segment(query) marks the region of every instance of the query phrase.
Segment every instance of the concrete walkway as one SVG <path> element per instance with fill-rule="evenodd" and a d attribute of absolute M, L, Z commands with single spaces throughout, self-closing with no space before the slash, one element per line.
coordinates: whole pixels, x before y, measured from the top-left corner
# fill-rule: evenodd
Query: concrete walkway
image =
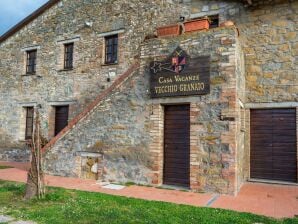
<path fill-rule="evenodd" d="M 247 212 L 278 218 L 293 217 L 298 214 L 298 186 L 293 186 L 253 183 L 245 183 L 236 197 L 226 195 L 202 194 L 172 190 L 160 189 L 152 187 L 130 186 L 120 190 L 105 189 L 96 184 L 96 181 L 92 180 L 84 180 L 75 178 L 71 178 L 52 176 L 46 176 L 46 185 L 51 186 L 88 191 L 104 193 L 129 197 L 151 200 L 170 202 L 180 204 L 228 209 L 243 212 Z M 0 179 L 4 180 L 22 182 L 26 182 L 28 164 L 16 164 L 0 162 L 0 165 L 8 165 L 16 167 L 14 168 L 4 169 L 0 170 Z"/>

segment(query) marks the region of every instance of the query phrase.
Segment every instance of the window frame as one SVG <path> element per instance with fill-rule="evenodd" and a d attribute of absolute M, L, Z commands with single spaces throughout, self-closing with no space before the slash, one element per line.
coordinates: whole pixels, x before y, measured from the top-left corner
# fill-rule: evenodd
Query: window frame
<path fill-rule="evenodd" d="M 114 34 L 112 35 L 106 36 L 104 37 L 105 41 L 105 55 L 104 64 L 109 65 L 114 64 L 118 64 L 118 56 L 119 50 L 118 52 L 119 42 L 119 36 L 118 34 Z"/>
<path fill-rule="evenodd" d="M 37 62 L 36 64 L 37 58 L 37 49 L 34 49 L 26 51 L 26 74 L 36 74 L 36 68 Z"/>
<path fill-rule="evenodd" d="M 74 42 L 69 42 L 71 43 L 65 43 L 64 46 L 64 67 L 62 67 L 66 70 L 70 70 L 73 69 L 74 55 Z"/>
<path fill-rule="evenodd" d="M 26 118 L 25 116 L 26 121 L 24 122 L 26 122 L 25 131 L 25 140 L 31 140 L 33 135 L 34 116 L 34 107 L 30 106 L 32 107 L 25 107 L 26 111 Z M 29 122 L 30 124 L 32 126 L 29 126 Z M 31 121 L 28 120 L 31 119 Z M 29 133 L 30 131 L 30 135 Z"/>

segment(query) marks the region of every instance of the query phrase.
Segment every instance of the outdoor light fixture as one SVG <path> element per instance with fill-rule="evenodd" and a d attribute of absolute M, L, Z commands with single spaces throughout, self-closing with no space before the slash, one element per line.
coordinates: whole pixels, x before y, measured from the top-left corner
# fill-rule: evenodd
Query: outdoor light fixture
<path fill-rule="evenodd" d="M 185 21 L 185 17 L 184 16 L 180 16 L 180 19 L 179 17 L 180 22 L 184 22 Z"/>

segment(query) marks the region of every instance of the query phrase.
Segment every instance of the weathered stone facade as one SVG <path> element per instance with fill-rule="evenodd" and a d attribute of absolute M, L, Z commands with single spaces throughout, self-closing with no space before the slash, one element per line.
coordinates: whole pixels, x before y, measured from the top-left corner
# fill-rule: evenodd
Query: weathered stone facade
<path fill-rule="evenodd" d="M 298 39 L 297 35 L 297 23 L 298 19 L 297 10 L 298 10 L 297 1 L 293 0 L 271 1 L 253 1 L 253 7 L 243 7 L 243 4 L 235 2 L 233 3 L 213 1 L 207 1 L 193 0 L 186 4 L 189 8 L 189 16 L 194 17 L 217 14 L 218 12 L 221 21 L 230 20 L 234 21 L 240 32 L 240 41 L 245 55 L 246 77 L 246 92 L 247 102 L 259 103 L 264 102 L 297 102 L 297 43 Z"/>
<path fill-rule="evenodd" d="M 237 39 L 237 32 L 233 29 L 219 28 L 207 32 L 180 36 L 176 38 L 149 40 L 142 45 L 141 69 L 128 80 L 118 89 L 102 101 L 90 115 L 80 122 L 47 153 L 46 162 L 47 170 L 54 174 L 62 174 L 72 176 L 79 176 L 75 172 L 76 168 L 73 162 L 78 152 L 83 151 L 98 152 L 102 151 L 105 158 L 103 181 L 135 182 L 145 184 L 162 184 L 163 132 L 163 108 L 160 104 L 188 102 L 191 106 L 191 189 L 196 190 L 217 191 L 227 193 L 233 193 L 237 187 L 235 165 L 236 167 L 236 131 L 239 120 L 237 122 L 221 121 L 220 116 L 239 116 L 239 107 L 236 83 L 240 77 L 241 73 L 236 76 L 236 71 L 241 70 L 241 64 L 235 60 L 241 53 Z M 212 89 L 210 95 L 199 97 L 186 97 L 158 100 L 151 100 L 148 92 L 149 82 L 148 62 L 171 53 L 179 46 L 192 56 L 211 55 L 211 77 Z M 244 83 L 239 82 L 239 88 L 243 88 Z M 59 161 L 54 164 L 50 161 Z"/>
<path fill-rule="evenodd" d="M 182 1 L 116 1 L 63 0 L 56 4 L 19 31 L 1 43 L 0 60 L 0 150 L 0 160 L 20 160 L 23 153 L 25 161 L 29 156 L 28 152 L 19 153 L 24 148 L 24 107 L 41 104 L 42 134 L 50 140 L 54 135 L 54 106 L 70 104 L 70 127 L 59 135 L 47 150 L 45 167 L 49 174 L 82 177 L 82 153 L 87 152 L 98 156 L 98 178 L 104 181 L 119 182 L 133 182 L 145 184 L 159 185 L 163 184 L 163 125 L 164 115 L 163 106 L 169 104 L 189 103 L 191 112 L 190 123 L 191 136 L 190 143 L 190 188 L 195 191 L 207 191 L 234 194 L 249 177 L 250 131 L 249 108 L 298 107 L 298 66 L 297 61 L 298 37 L 297 33 L 298 17 L 298 2 L 293 0 L 259 1 L 248 7 L 239 1 L 206 1 L 202 0 Z M 209 95 L 156 99 L 151 99 L 149 92 L 149 63 L 153 60 L 160 60 L 171 54 L 179 46 L 191 56 L 211 56 L 211 91 Z M 157 27 L 179 22 L 180 15 L 188 19 L 213 15 L 219 14 L 219 23 L 229 20 L 235 21 L 236 27 L 223 27 L 167 38 L 152 38 Z M 116 31 L 119 35 L 119 62 L 115 65 L 104 65 L 104 36 L 112 32 Z M 25 51 L 33 46 L 37 49 L 37 74 L 33 76 L 25 76 Z M 63 71 L 63 42 L 74 41 L 74 70 Z M 121 78 L 127 69 L 138 60 L 140 64 L 139 68 Z M 98 101 L 84 114 L 86 107 L 99 95 L 104 94 L 108 93 Z M 82 111 L 85 116 L 77 118 Z M 225 121 L 225 117 L 234 119 Z"/>
<path fill-rule="evenodd" d="M 42 108 L 40 112 L 43 119 L 42 125 L 44 137 L 53 138 L 53 118 L 52 116 L 53 106 L 70 104 L 70 119 L 83 110 L 86 105 L 94 99 L 96 95 L 110 86 L 117 76 L 124 72 L 138 55 L 140 43 L 144 40 L 146 36 L 154 33 L 156 26 L 168 23 L 177 22 L 179 18 L 173 18 L 171 14 L 179 14 L 180 9 L 174 4 L 158 1 L 143 2 L 139 1 L 100 1 L 96 2 L 90 1 L 72 1 L 66 0 L 58 3 L 10 38 L 1 43 L 0 61 L 0 72 L 2 79 L 0 86 L 1 99 L 0 104 L 1 108 L 0 119 L 0 137 L 2 148 L 14 148 L 20 145 L 24 139 L 24 106 L 41 104 Z M 119 34 L 119 63 L 111 66 L 104 66 L 104 37 L 101 35 L 114 30 L 126 32 Z M 33 46 L 38 48 L 37 57 L 37 73 L 33 76 L 25 76 L 25 50 Z M 67 71 L 63 70 L 63 41 L 74 41 L 74 69 Z M 86 23 L 93 23 L 90 28 Z M 170 13 L 164 14 L 165 9 Z M 4 146 L 9 143 L 9 147 Z"/>

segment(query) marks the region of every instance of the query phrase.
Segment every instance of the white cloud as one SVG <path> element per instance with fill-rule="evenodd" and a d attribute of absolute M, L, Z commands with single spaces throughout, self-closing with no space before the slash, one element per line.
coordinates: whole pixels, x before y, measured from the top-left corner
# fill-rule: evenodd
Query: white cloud
<path fill-rule="evenodd" d="M 46 0 L 0 0 L 0 35 L 4 33 L 10 28 L 19 22 L 38 8 L 42 5 L 48 1 Z"/>

